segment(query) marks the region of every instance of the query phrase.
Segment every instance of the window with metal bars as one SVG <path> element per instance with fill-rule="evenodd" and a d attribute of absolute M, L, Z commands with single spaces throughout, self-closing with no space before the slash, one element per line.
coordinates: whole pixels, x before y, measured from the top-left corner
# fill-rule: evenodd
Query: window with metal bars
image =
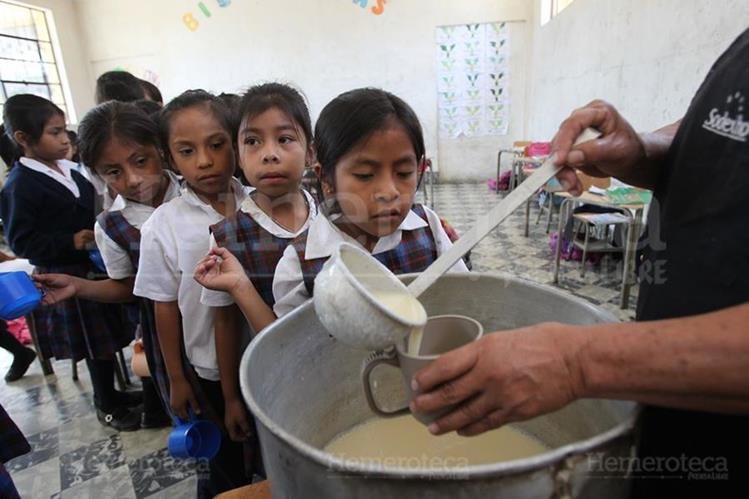
<path fill-rule="evenodd" d="M 57 64 L 50 27 L 52 20 L 45 10 L 5 1 L 0 1 L 0 113 L 7 98 L 17 94 L 26 93 L 38 95 L 52 101 L 68 114 L 68 104 L 65 98 L 60 73 Z"/>

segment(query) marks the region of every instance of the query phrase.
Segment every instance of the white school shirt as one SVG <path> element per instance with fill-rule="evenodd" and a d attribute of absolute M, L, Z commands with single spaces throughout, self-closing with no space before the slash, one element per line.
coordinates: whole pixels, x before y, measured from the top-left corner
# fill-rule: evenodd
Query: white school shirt
<path fill-rule="evenodd" d="M 214 337 L 214 310 L 200 303 L 200 298 L 202 287 L 193 277 L 195 267 L 209 250 L 209 226 L 225 218 L 213 209 L 210 204 L 203 202 L 188 185 L 184 184 L 181 189 L 181 195 L 158 207 L 143 225 L 141 231 L 141 249 L 140 260 L 134 288 L 134 295 L 162 302 L 177 301 L 182 318 L 182 332 L 187 358 L 201 378 L 213 381 L 219 380 Z M 237 207 L 242 205 L 248 190 L 234 178 L 231 185 Z"/>
<path fill-rule="evenodd" d="M 273 282 L 273 292 L 275 300 L 274 313 L 280 317 L 290 312 L 310 298 L 305 286 L 301 266 L 294 246 L 288 246 L 276 269 Z M 392 250 L 400 244 L 403 231 L 419 229 L 428 225 L 434 238 L 438 256 L 451 247 L 452 243 L 445 231 L 437 214 L 427 207 L 423 206 L 428 223 L 412 210 L 408 214 L 396 231 L 379 239 L 371 253 L 373 255 Z M 329 257 L 341 242 L 348 242 L 366 250 L 358 241 L 341 231 L 325 216 L 319 216 L 310 225 L 305 252 L 305 260 Z M 451 268 L 449 272 L 469 272 L 462 258 Z"/>
<path fill-rule="evenodd" d="M 62 172 L 62 174 L 59 172 L 36 160 L 26 157 L 22 157 L 18 160 L 20 164 L 32 170 L 45 174 L 65 187 L 78 199 L 80 196 L 79 188 L 72 176 L 71 170 L 75 169 L 76 163 L 63 159 L 55 161 L 56 164 Z"/>
<path fill-rule="evenodd" d="M 112 279 L 122 279 L 134 276 L 136 272 L 133 266 L 127 250 L 123 248 L 109 237 L 97 220 L 94 229 L 96 243 L 106 267 L 108 276 Z M 157 208 L 128 199 L 118 194 L 108 211 L 120 211 L 123 216 L 133 227 L 140 229 Z M 180 177 L 170 171 L 164 171 L 169 181 L 162 204 L 180 195 Z"/>
<path fill-rule="evenodd" d="M 313 198 L 306 190 L 302 190 L 305 196 L 309 208 L 308 212 L 308 216 L 306 220 L 299 230 L 292 232 L 278 224 L 259 207 L 251 196 L 248 196 L 242 204 L 240 210 L 246 213 L 254 219 L 260 226 L 271 234 L 277 237 L 287 239 L 294 239 L 308 228 L 317 215 L 317 209 L 316 204 Z M 235 302 L 229 293 L 221 291 L 210 290 L 204 288 L 201 295 L 201 303 L 213 307 L 222 307 L 230 305 Z M 211 234 L 209 240 L 209 245 L 212 248 L 217 246 L 214 236 Z"/>
<path fill-rule="evenodd" d="M 102 199 L 102 210 L 109 210 L 113 204 L 114 201 L 111 196 L 104 180 L 97 175 L 92 173 L 90 169 L 86 167 L 81 163 L 73 163 L 72 169 L 77 171 L 92 184 L 96 192 Z"/>

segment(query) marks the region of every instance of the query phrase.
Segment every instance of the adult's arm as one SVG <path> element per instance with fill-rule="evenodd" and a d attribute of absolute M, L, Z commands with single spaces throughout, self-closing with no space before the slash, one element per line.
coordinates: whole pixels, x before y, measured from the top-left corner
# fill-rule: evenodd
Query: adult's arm
<path fill-rule="evenodd" d="M 475 435 L 511 422 L 529 419 L 558 409 L 577 399 L 594 398 L 623 399 L 667 407 L 726 413 L 749 413 L 749 337 L 746 326 L 749 322 L 749 303 L 706 314 L 658 321 L 580 326 L 549 323 L 487 335 L 480 340 L 444 355 L 413 376 L 413 388 L 422 393 L 412 401 L 411 410 L 425 413 L 459 402 L 459 407 L 432 425 L 429 430 L 439 434 L 455 430 L 464 435 Z"/>

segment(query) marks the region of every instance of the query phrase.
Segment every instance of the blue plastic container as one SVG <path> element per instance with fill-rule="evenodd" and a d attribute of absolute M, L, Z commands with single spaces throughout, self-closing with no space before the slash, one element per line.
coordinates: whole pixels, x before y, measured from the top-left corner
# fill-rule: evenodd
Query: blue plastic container
<path fill-rule="evenodd" d="M 4 320 L 11 320 L 16 319 L 29 313 L 37 307 L 41 302 L 42 298 L 42 294 L 37 288 L 29 276 L 24 271 L 15 271 L 17 272 L 0 273 L 0 317 Z"/>
<path fill-rule="evenodd" d="M 103 258 L 99 249 L 92 249 L 88 251 L 89 257 L 92 262 L 96 268 L 98 270 L 102 272 L 106 273 L 107 271 Z"/>
<path fill-rule="evenodd" d="M 222 436 L 220 430 L 215 424 L 210 421 L 196 418 L 192 413 L 189 421 L 185 421 L 179 418 L 175 419 L 176 425 L 171 432 L 168 438 L 168 448 L 171 455 L 177 458 L 200 458 L 211 459 L 216 455 L 220 448 Z"/>

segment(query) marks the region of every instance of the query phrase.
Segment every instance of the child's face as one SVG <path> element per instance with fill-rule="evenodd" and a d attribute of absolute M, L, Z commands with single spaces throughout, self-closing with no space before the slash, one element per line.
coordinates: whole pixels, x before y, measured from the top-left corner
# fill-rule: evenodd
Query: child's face
<path fill-rule="evenodd" d="M 171 119 L 169 141 L 168 145 L 174 166 L 198 195 L 211 199 L 228 191 L 230 180 L 234 170 L 235 158 L 230 134 L 221 124 L 206 105 L 199 105 L 176 112 Z"/>
<path fill-rule="evenodd" d="M 94 170 L 114 192 L 128 199 L 144 204 L 152 204 L 153 200 L 159 195 L 163 180 L 163 165 L 160 153 L 154 146 L 145 146 L 113 137 L 102 149 L 99 161 L 93 166 Z"/>
<path fill-rule="evenodd" d="M 25 154 L 44 161 L 55 161 L 65 158 L 70 148 L 70 141 L 66 129 L 65 119 L 63 115 L 54 114 L 45 125 L 41 136 L 37 142 L 32 145 L 27 139 L 23 139 L 21 144 L 25 150 Z"/>
<path fill-rule="evenodd" d="M 417 171 L 418 161 L 410 138 L 401 126 L 393 126 L 373 133 L 363 144 L 344 155 L 335 167 L 335 186 L 324 184 L 324 189 L 334 192 L 344 218 L 365 233 L 377 237 L 382 237 L 395 232 L 410 211 L 417 185 Z"/>
<path fill-rule="evenodd" d="M 276 198 L 299 190 L 308 154 L 308 145 L 298 126 L 284 113 L 277 108 L 271 108 L 253 118 L 242 122 L 238 136 L 238 148 L 240 165 L 248 182 L 260 192 L 272 198 Z"/>

